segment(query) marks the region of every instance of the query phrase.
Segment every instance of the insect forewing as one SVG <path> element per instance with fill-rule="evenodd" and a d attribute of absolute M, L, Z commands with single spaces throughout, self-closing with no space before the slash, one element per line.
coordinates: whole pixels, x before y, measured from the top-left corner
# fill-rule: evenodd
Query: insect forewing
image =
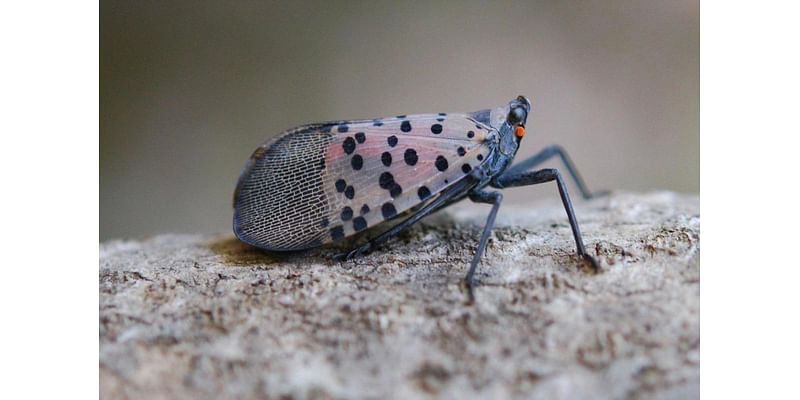
<path fill-rule="evenodd" d="M 256 150 L 241 175 L 235 194 L 234 230 L 239 238 L 250 244 L 270 250 L 296 250 L 314 247 L 350 236 L 394 217 L 415 206 L 427 201 L 489 159 L 491 128 L 466 114 L 443 114 L 401 116 L 377 120 L 344 121 L 302 126 L 288 131 Z"/>

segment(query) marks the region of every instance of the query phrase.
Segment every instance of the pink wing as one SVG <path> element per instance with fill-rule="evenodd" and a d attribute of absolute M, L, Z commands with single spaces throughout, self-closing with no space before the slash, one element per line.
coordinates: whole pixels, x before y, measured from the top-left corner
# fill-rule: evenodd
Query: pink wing
<path fill-rule="evenodd" d="M 497 138 L 492 129 L 464 114 L 421 114 L 375 120 L 343 121 L 333 124 L 310 125 L 290 130 L 271 142 L 260 147 L 254 154 L 240 179 L 235 201 L 236 212 L 234 229 L 241 239 L 256 246 L 273 250 L 294 250 L 314 247 L 350 236 L 381 223 L 433 198 L 444 189 L 461 179 L 489 158 L 490 147 L 487 142 Z"/>

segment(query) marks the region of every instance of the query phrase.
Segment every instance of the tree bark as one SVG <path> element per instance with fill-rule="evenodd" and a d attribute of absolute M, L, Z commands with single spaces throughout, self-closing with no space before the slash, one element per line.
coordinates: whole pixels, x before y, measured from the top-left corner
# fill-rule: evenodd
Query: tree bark
<path fill-rule="evenodd" d="M 579 262 L 566 216 L 557 200 L 528 207 L 502 206 L 485 255 L 477 271 L 476 303 L 468 304 L 462 282 L 490 207 L 461 203 L 426 219 L 373 252 L 348 262 L 332 262 L 333 247 L 292 254 L 266 254 L 238 242 L 231 234 L 163 235 L 139 241 L 117 240 L 100 244 L 100 398 L 412 398 L 440 396 L 446 398 L 699 398 L 699 286 L 700 222 L 698 196 L 654 191 L 650 193 L 619 193 L 575 205 L 587 250 L 601 265 L 598 272 Z"/>

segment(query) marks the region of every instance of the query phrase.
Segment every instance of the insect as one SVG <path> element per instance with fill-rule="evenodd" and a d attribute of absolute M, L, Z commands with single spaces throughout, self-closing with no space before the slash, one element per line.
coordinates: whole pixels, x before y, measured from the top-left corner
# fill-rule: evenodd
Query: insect
<path fill-rule="evenodd" d="M 289 130 L 257 148 L 245 165 L 235 189 L 233 227 L 236 236 L 243 242 L 270 251 L 304 250 L 339 241 L 391 220 L 397 223 L 365 243 L 337 256 L 340 260 L 350 259 L 375 248 L 426 216 L 464 198 L 492 205 L 476 251 L 465 278 L 469 296 L 473 300 L 474 274 L 485 248 L 503 197 L 497 189 L 540 184 L 555 181 L 572 230 L 578 255 L 596 268 L 596 264 L 586 252 L 565 182 L 557 168 L 534 169 L 538 165 L 553 157 L 559 156 L 584 198 L 593 197 L 565 151 L 560 146 L 550 146 L 530 158 L 510 166 L 526 132 L 525 125 L 532 106 L 527 98 L 519 96 L 505 106 L 468 113 L 447 113 L 408 115 L 368 120 L 346 120 L 304 125 Z"/>

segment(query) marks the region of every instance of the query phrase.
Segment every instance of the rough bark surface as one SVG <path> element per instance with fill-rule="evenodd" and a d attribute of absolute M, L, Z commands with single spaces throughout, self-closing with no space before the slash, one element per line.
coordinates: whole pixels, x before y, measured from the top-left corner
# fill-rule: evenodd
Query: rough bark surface
<path fill-rule="evenodd" d="M 331 261 L 332 248 L 287 255 L 269 255 L 240 244 L 230 235 L 161 235 L 141 241 L 111 241 L 100 244 L 100 398 L 525 398 L 559 399 L 624 398 L 699 398 L 699 286 L 700 221 L 698 196 L 664 192 L 620 193 L 575 205 L 588 250 L 601 264 L 598 272 L 579 263 L 563 209 L 555 201 L 524 208 L 503 206 L 479 270 L 475 304 L 470 304 L 461 285 L 489 207 L 458 205 L 428 218 L 374 252 L 345 263 Z"/>

